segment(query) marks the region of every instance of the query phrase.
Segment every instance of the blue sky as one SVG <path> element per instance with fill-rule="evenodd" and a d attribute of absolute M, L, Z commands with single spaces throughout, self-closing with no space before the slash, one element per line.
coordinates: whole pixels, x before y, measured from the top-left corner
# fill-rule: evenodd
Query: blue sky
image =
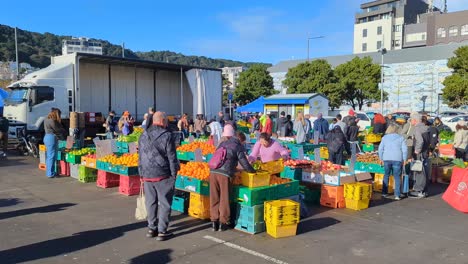
<path fill-rule="evenodd" d="M 22 0 L 20 5 L 13 0 L 2 4 L 2 9 L 9 12 L 2 12 L 0 23 L 36 32 L 49 32 L 62 35 L 83 36 L 104 39 L 116 44 L 125 42 L 126 47 L 136 51 L 169 50 L 189 55 L 196 55 L 245 61 L 255 61 L 275 63 L 281 60 L 306 58 L 307 54 L 307 37 L 322 35 L 326 38 L 311 41 L 310 56 L 314 57 L 352 53 L 354 14 L 364 0 L 244 0 L 230 1 L 200 0 L 196 1 L 190 0 L 169 1 L 149 0 L 120 1 L 102 0 L 63 1 L 55 0 L 44 1 L 30 0 Z M 468 9 L 468 0 L 449 0 L 449 11 Z M 436 5 L 442 1 L 435 0 Z"/>

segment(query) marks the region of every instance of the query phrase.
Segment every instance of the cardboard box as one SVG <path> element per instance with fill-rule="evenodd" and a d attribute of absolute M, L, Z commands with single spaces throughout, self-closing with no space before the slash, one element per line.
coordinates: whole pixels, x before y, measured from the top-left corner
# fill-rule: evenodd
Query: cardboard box
<path fill-rule="evenodd" d="M 345 184 L 348 183 L 352 183 L 356 182 L 355 177 L 355 176 L 345 172 L 330 171 L 326 171 L 322 173 L 323 175 L 324 183 L 330 185 L 336 186 L 340 186 Z"/>
<path fill-rule="evenodd" d="M 367 181 L 372 180 L 372 175 L 368 172 L 356 172 L 355 177 L 357 182 L 363 182 Z"/>
<path fill-rule="evenodd" d="M 302 172 L 302 181 L 307 182 L 321 184 L 323 183 L 323 175 L 318 171 L 310 169 L 303 169 Z"/>
<path fill-rule="evenodd" d="M 84 128 L 85 126 L 85 113 L 81 112 L 71 112 L 70 115 L 70 128 L 74 129 L 77 128 Z"/>

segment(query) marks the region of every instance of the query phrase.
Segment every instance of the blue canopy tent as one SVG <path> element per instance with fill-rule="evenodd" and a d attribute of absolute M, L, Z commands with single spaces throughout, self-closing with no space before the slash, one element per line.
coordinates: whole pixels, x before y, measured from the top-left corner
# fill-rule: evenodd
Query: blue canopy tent
<path fill-rule="evenodd" d="M 263 112 L 264 106 L 264 97 L 262 96 L 260 97 L 246 105 L 242 106 L 237 108 L 236 111 L 240 113 L 244 113 L 248 112 L 250 113 L 259 112 Z"/>

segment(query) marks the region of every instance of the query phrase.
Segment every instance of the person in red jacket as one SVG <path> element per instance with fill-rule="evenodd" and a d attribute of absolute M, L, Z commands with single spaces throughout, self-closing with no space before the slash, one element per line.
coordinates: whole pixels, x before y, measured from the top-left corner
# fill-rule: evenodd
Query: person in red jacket
<path fill-rule="evenodd" d="M 272 121 L 269 115 L 267 114 L 265 114 L 266 118 L 266 121 L 264 126 L 262 126 L 261 134 L 262 133 L 266 133 L 271 136 L 272 134 Z"/>

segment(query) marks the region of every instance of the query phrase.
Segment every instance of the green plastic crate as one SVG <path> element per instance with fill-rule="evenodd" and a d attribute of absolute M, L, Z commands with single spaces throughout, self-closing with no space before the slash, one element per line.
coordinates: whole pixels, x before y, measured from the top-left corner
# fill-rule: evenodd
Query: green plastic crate
<path fill-rule="evenodd" d="M 303 196 L 304 202 L 305 202 L 309 204 L 320 205 L 321 190 L 320 188 L 314 189 L 309 188 L 306 186 L 300 186 L 299 193 Z"/>
<path fill-rule="evenodd" d="M 196 193 L 203 195 L 207 195 L 208 196 L 210 192 L 209 187 L 209 182 L 186 176 L 181 175 L 177 175 L 175 187 L 178 189 L 185 191 Z"/>
<path fill-rule="evenodd" d="M 241 126 L 237 126 L 237 130 L 246 134 L 249 134 L 250 132 L 248 127 Z"/>
<path fill-rule="evenodd" d="M 299 194 L 299 181 L 295 180 L 292 180 L 292 181 L 288 183 L 280 184 L 274 186 L 273 199 L 281 199 L 287 197 L 293 196 Z"/>
<path fill-rule="evenodd" d="M 131 167 L 123 166 L 119 166 L 118 169 L 118 174 L 122 175 L 131 176 L 139 175 L 138 167 Z"/>
<path fill-rule="evenodd" d="M 286 166 L 285 166 L 283 171 L 280 173 L 280 177 L 282 178 L 286 178 L 294 180 L 302 180 L 302 168 L 293 168 Z"/>
<path fill-rule="evenodd" d="M 187 213 L 188 211 L 188 202 L 189 200 L 185 197 L 183 197 L 173 196 L 172 204 L 171 209 L 182 213 Z"/>
<path fill-rule="evenodd" d="M 362 148 L 364 152 L 373 152 L 375 149 L 374 144 L 364 144 Z"/>
<path fill-rule="evenodd" d="M 269 186 L 254 188 L 249 188 L 245 186 L 234 186 L 232 193 L 232 200 L 240 204 L 250 206 L 262 204 L 266 201 L 276 199 L 271 196 L 274 188 L 273 186 Z"/>
<path fill-rule="evenodd" d="M 97 176 L 97 169 L 95 169 L 83 166 L 84 165 L 79 165 L 78 172 L 79 177 L 78 180 L 83 183 L 96 182 Z"/>
<path fill-rule="evenodd" d="M 191 161 L 195 160 L 195 156 L 194 152 L 187 152 L 177 151 L 177 158 L 180 160 L 187 161 Z"/>
<path fill-rule="evenodd" d="M 65 160 L 65 152 L 63 152 L 59 150 L 57 151 L 56 160 L 58 161 Z"/>
<path fill-rule="evenodd" d="M 66 153 L 65 156 L 65 161 L 71 164 L 81 164 L 81 155 L 77 155 L 69 153 Z"/>

